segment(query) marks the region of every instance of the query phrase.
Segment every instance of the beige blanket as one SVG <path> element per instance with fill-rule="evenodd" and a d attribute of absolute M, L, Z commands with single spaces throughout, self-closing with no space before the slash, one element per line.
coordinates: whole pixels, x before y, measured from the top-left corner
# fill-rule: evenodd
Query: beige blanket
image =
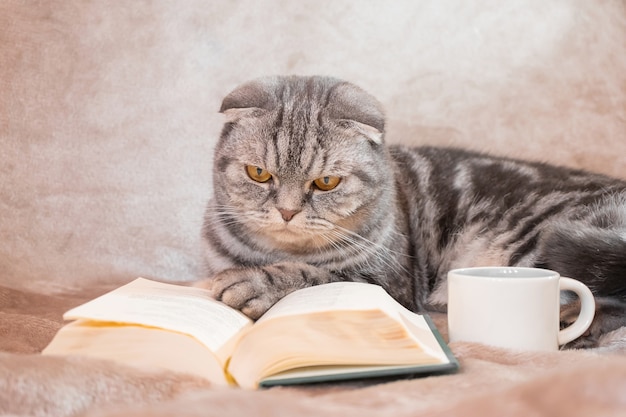
<path fill-rule="evenodd" d="M 55 296 L 0 288 L 0 415 L 65 417 L 70 416 L 218 416 L 285 415 L 367 416 L 371 415 L 420 416 L 458 415 L 469 416 L 519 416 L 542 415 L 591 416 L 623 415 L 626 410 L 626 327 L 604 337 L 601 348 L 588 351 L 566 351 L 547 353 L 515 352 L 468 343 L 452 343 L 451 347 L 463 367 L 460 374 L 374 383 L 369 382 L 249 391 L 233 388 L 213 388 L 207 381 L 181 374 L 150 372 L 103 361 L 76 357 L 45 357 L 38 354 L 62 324 L 61 313 L 67 309 L 95 295 L 94 290 Z M 445 333 L 445 316 L 435 316 L 438 327 Z"/>
<path fill-rule="evenodd" d="M 621 0 L 475 0 L 318 1 L 266 0 L 209 1 L 1 0 L 0 5 L 0 416 L 248 416 L 252 415 L 399 416 L 593 416 L 626 415 L 626 329 L 620 329 L 605 337 L 599 350 L 545 353 L 511 352 L 470 344 L 451 344 L 463 367 L 458 375 L 383 383 L 272 389 L 252 392 L 214 387 L 184 375 L 156 374 L 87 359 L 42 357 L 38 354 L 62 324 L 61 312 L 138 276 L 176 281 L 202 278 L 201 216 L 211 192 L 211 155 L 223 121 L 218 111 L 222 97 L 242 81 L 268 74 L 328 74 L 355 82 L 379 98 L 388 112 L 387 141 L 396 143 L 450 145 L 583 168 L 626 178 L 626 3 Z M 434 319 L 445 335 L 445 316 Z"/>

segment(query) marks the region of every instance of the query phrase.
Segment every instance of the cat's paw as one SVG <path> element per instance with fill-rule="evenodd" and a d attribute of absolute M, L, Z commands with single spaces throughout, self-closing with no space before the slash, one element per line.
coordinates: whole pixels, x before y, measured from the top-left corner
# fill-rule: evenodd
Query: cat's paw
<path fill-rule="evenodd" d="M 598 347 L 602 336 L 617 329 L 626 325 L 626 304 L 617 300 L 604 298 L 596 298 L 596 310 L 594 319 L 590 327 L 582 336 L 563 346 L 563 348 L 568 349 L 593 348 Z M 580 306 L 578 302 L 574 302 L 562 307 L 561 314 L 561 327 L 566 327 L 575 321 L 578 316 Z"/>
<path fill-rule="evenodd" d="M 271 280 L 263 270 L 254 268 L 249 269 L 231 269 L 225 270 L 208 279 L 194 283 L 195 286 L 209 289 L 213 297 L 229 306 L 238 310 L 254 320 L 258 319 L 261 316 L 285 294 L 273 286 Z"/>

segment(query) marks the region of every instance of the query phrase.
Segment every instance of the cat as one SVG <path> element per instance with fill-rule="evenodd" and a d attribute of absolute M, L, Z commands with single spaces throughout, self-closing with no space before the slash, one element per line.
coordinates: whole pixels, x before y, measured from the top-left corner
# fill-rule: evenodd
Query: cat
<path fill-rule="evenodd" d="M 380 285 L 411 311 L 445 311 L 447 294 L 446 274 L 452 268 L 494 265 L 530 266 L 551 269 L 588 284 L 598 299 L 598 314 L 590 331 L 576 346 L 595 346 L 600 335 L 626 324 L 626 182 L 605 176 L 537 162 L 529 162 L 453 148 L 389 146 L 384 143 L 385 119 L 381 104 L 374 97 L 352 83 L 329 77 L 278 76 L 255 79 L 238 87 L 224 98 L 220 111 L 227 118 L 214 153 L 213 198 L 207 206 L 203 228 L 209 277 L 195 284 L 212 290 L 214 297 L 257 320 L 275 302 L 296 289 L 334 281 L 361 281 Z"/>

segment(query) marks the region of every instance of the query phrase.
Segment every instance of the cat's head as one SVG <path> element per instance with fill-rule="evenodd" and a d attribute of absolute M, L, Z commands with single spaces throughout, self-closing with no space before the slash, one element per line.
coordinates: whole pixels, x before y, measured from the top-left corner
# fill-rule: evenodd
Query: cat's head
<path fill-rule="evenodd" d="M 367 227 L 368 217 L 381 207 L 380 198 L 390 198 L 392 178 L 383 141 L 384 133 L 384 114 L 378 101 L 359 87 L 334 78 L 289 76 L 261 78 L 241 85 L 224 98 L 221 109 L 227 119 L 215 151 L 213 176 L 216 210 L 221 213 L 220 219 L 259 245 L 295 253 L 331 246 L 348 234 Z"/>

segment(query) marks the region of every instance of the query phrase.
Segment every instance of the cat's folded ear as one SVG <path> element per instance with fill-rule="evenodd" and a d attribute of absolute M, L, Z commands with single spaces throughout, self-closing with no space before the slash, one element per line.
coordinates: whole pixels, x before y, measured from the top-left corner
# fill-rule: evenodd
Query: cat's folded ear
<path fill-rule="evenodd" d="M 274 80 L 269 78 L 250 81 L 238 87 L 227 95 L 223 100 L 221 105 L 220 112 L 226 115 L 228 120 L 232 120 L 240 117 L 249 116 L 255 116 L 260 112 L 273 110 L 276 106 L 269 84 Z"/>
<path fill-rule="evenodd" d="M 305 77 L 292 76 L 288 77 L 266 77 L 250 81 L 236 88 L 223 99 L 220 112 L 226 115 L 229 122 L 244 117 L 255 117 L 273 110 L 281 106 L 281 100 L 309 100 L 308 106 L 320 108 L 327 118 L 336 122 L 342 127 L 379 144 L 383 143 L 385 119 L 381 104 L 367 92 L 353 84 L 330 77 Z"/>
<path fill-rule="evenodd" d="M 362 89 L 353 84 L 346 82 L 342 82 L 332 89 L 327 108 L 329 117 L 341 123 L 341 125 L 353 130 L 377 144 L 382 144 L 384 138 L 385 118 L 382 106 L 374 97 Z"/>

